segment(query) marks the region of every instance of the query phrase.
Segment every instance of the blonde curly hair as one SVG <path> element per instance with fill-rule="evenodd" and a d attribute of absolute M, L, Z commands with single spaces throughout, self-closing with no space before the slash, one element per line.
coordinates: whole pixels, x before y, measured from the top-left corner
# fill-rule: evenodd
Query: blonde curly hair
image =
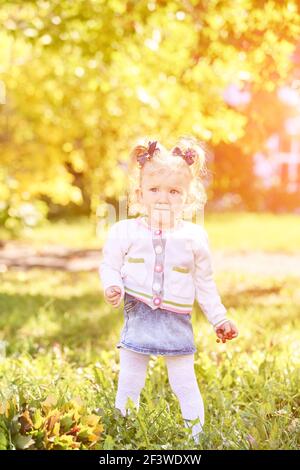
<path fill-rule="evenodd" d="M 185 204 L 184 215 L 191 216 L 197 210 L 203 210 L 207 198 L 204 186 L 201 177 L 207 173 L 206 165 L 206 158 L 207 150 L 204 143 L 190 136 L 181 136 L 176 142 L 169 152 L 160 142 L 157 142 L 156 148 L 151 159 L 144 165 L 140 167 L 137 159 L 146 152 L 150 141 L 147 137 L 139 140 L 130 153 L 128 168 L 128 189 L 127 194 L 128 214 L 133 216 L 145 213 L 145 209 L 138 199 L 138 190 L 141 186 L 143 174 L 147 166 L 147 173 L 154 174 L 166 169 L 183 172 L 188 172 L 191 179 L 187 199 Z M 183 154 L 188 150 L 192 150 L 195 157 L 193 163 L 189 165 L 182 157 L 173 153 L 175 148 L 179 148 Z M 150 170 L 149 162 L 152 166 Z"/>

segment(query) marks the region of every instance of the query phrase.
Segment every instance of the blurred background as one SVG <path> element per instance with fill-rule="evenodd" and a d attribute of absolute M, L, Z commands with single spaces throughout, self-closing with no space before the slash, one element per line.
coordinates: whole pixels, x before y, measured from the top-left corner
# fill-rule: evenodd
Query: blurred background
<path fill-rule="evenodd" d="M 196 305 L 193 319 L 197 345 L 196 370 L 208 403 L 215 403 L 208 415 L 209 432 L 205 448 L 300 448 L 299 384 L 300 340 L 300 17 L 299 1 L 253 0 L 154 0 L 144 1 L 122 0 L 8 0 L 0 2 L 0 371 L 3 382 L 0 409 L 0 447 L 9 448 L 157 448 L 166 443 L 174 448 L 184 448 L 184 436 L 180 438 L 178 404 L 170 393 L 162 362 L 151 363 L 151 381 L 147 381 L 140 418 L 149 424 L 158 409 L 159 413 L 147 438 L 138 431 L 120 428 L 113 414 L 113 402 L 105 390 L 115 391 L 119 359 L 114 348 L 122 325 L 122 311 L 115 312 L 103 301 L 97 270 L 105 233 L 102 224 L 104 202 L 114 206 L 118 215 L 123 208 L 128 154 L 137 137 L 150 135 L 171 147 L 178 136 L 188 134 L 204 141 L 209 149 L 205 185 L 208 197 L 204 220 L 211 242 L 216 279 L 224 303 L 240 330 L 240 340 L 216 347 L 212 333 Z M 77 414 L 66 427 L 48 426 L 51 413 L 71 414 L 64 406 L 76 395 L 82 395 L 85 405 L 74 404 Z M 93 425 L 88 425 L 84 406 L 96 410 Z M 28 402 L 38 415 L 37 425 L 28 411 Z M 171 408 L 178 420 L 163 414 Z M 237 402 L 232 409 L 233 390 Z"/>
<path fill-rule="evenodd" d="M 76 215 L 92 216 L 103 199 L 112 202 L 124 192 L 123 177 L 131 144 L 137 137 L 145 135 L 159 136 L 166 145 L 181 134 L 191 134 L 207 143 L 211 151 L 207 181 L 209 200 L 207 210 L 238 210 L 300 213 L 300 22 L 297 2 L 243 0 L 235 2 L 184 0 L 180 1 L 131 1 L 121 0 L 27 1 L 1 1 L 0 100 L 0 132 L 1 154 L 0 191 L 0 220 L 3 227 L 12 231 L 23 225 L 36 226 L 40 220 Z"/>

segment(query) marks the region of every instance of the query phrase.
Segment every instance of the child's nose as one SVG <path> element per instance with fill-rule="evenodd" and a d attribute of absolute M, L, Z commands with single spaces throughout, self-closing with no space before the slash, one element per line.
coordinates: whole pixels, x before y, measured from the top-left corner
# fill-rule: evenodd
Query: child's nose
<path fill-rule="evenodd" d="M 160 191 L 159 195 L 158 196 L 158 201 L 156 202 L 163 203 L 168 203 L 168 197 L 167 192 L 163 191 Z"/>

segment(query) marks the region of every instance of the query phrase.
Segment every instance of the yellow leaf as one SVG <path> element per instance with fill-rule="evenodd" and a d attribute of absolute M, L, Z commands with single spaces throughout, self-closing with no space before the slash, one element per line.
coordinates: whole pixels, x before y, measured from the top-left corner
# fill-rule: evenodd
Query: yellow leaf
<path fill-rule="evenodd" d="M 93 415 L 84 416 L 81 421 L 82 421 L 82 423 L 87 425 L 90 426 L 96 426 L 98 423 L 100 418 L 99 417 L 99 416 L 92 414 Z"/>
<path fill-rule="evenodd" d="M 53 435 L 58 436 L 59 436 L 60 430 L 60 423 L 58 422 L 56 422 L 53 429 Z"/>
<path fill-rule="evenodd" d="M 79 409 L 83 407 L 83 403 L 82 399 L 78 396 L 79 397 L 76 397 L 71 400 L 71 404 L 73 405 L 75 409 Z"/>
<path fill-rule="evenodd" d="M 99 436 L 96 434 L 90 434 L 88 437 L 88 441 L 90 442 L 94 442 L 93 443 L 98 441 Z"/>
<path fill-rule="evenodd" d="M 60 414 L 57 410 L 53 410 L 55 411 L 50 415 L 46 421 L 46 427 L 50 434 L 53 430 L 55 425 L 60 419 Z"/>
<path fill-rule="evenodd" d="M 57 401 L 57 398 L 53 395 L 49 395 L 43 403 L 42 401 L 42 408 L 48 409 L 56 405 Z"/>

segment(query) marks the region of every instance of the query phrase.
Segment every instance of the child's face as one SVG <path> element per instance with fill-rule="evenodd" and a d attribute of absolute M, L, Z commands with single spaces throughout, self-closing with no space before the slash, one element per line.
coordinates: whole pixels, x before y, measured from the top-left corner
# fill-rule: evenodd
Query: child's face
<path fill-rule="evenodd" d="M 190 182 L 190 177 L 188 172 L 182 172 L 171 170 L 162 169 L 161 171 L 156 173 L 153 175 L 146 171 L 143 172 L 141 184 L 139 191 L 140 202 L 145 206 L 148 215 L 151 221 L 164 226 L 172 225 L 176 217 L 180 216 L 188 194 Z"/>

